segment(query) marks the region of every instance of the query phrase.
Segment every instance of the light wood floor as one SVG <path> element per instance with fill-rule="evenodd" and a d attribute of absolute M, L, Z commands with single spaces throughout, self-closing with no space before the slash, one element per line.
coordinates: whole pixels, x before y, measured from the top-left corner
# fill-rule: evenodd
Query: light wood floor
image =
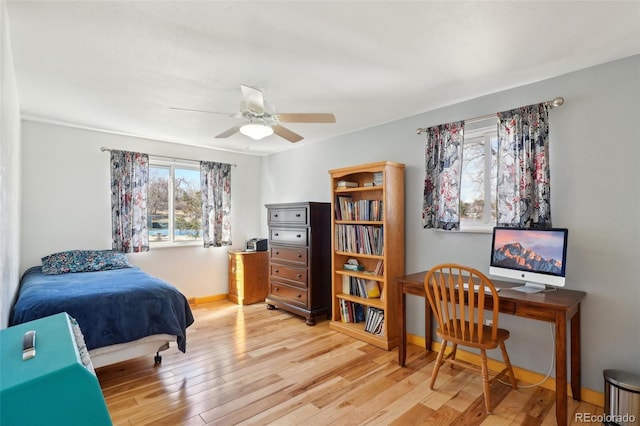
<path fill-rule="evenodd" d="M 555 425 L 554 392 L 538 387 L 515 390 L 498 382 L 492 388 L 493 415 L 484 413 L 481 379 L 470 371 L 442 368 L 434 391 L 427 389 L 435 355 L 413 345 L 408 346 L 407 368 L 400 368 L 397 363 L 397 350 L 385 351 L 330 330 L 325 320 L 312 327 L 306 326 L 303 319 L 278 310 L 268 311 L 263 303 L 242 307 L 223 301 L 193 308 L 196 321 L 188 330 L 187 353 L 183 354 L 174 347 L 164 352 L 162 364 L 154 367 L 152 356 L 101 368 L 97 372 L 114 425 L 201 425 L 205 424 L 352 425 L 448 425 Z M 570 423 L 575 424 L 574 413 L 602 414 L 602 408 L 569 400 Z"/>

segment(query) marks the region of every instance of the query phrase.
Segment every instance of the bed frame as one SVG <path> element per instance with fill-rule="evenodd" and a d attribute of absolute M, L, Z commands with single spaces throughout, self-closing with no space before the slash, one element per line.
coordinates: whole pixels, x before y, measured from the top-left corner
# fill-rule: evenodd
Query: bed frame
<path fill-rule="evenodd" d="M 94 368 L 98 368 L 138 357 L 147 356 L 155 352 L 154 362 L 160 365 L 162 357 L 158 353 L 169 348 L 171 342 L 176 342 L 177 337 L 169 334 L 158 334 L 145 337 L 132 342 L 117 344 L 99 348 L 89 351 L 89 355 Z"/>

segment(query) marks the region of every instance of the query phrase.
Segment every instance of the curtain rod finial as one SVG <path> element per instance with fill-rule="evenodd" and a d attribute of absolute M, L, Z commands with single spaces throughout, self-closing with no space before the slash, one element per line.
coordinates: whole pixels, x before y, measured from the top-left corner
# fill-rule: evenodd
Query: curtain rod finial
<path fill-rule="evenodd" d="M 553 99 L 551 103 L 551 106 L 556 107 L 558 107 L 564 104 L 564 98 L 562 97 L 557 97 Z"/>

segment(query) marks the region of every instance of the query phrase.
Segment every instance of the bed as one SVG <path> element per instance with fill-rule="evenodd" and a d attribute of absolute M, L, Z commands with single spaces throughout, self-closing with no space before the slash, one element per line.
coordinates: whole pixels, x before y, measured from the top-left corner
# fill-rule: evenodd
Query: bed
<path fill-rule="evenodd" d="M 45 257 L 41 266 L 34 266 L 25 271 L 21 280 L 18 298 L 13 308 L 10 325 L 16 325 L 65 311 L 77 321 L 82 331 L 94 368 L 137 357 L 156 353 L 156 364 L 161 360 L 159 352 L 168 348 L 170 343 L 175 342 L 180 351 L 186 352 L 186 330 L 193 322 L 193 316 L 186 297 L 170 284 L 130 265 L 122 253 L 104 251 L 70 251 L 58 253 Z"/>

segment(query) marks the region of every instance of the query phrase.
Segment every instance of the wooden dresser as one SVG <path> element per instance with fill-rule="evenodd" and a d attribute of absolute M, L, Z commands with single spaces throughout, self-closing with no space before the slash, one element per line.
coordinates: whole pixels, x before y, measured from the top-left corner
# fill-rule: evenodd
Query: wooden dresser
<path fill-rule="evenodd" d="M 264 251 L 250 252 L 230 250 L 228 253 L 229 287 L 228 299 L 240 305 L 246 305 L 260 302 L 264 302 L 268 291 L 268 279 L 269 263 L 268 252 Z"/>
<path fill-rule="evenodd" d="M 330 315 L 331 307 L 331 234 L 330 230 L 331 218 L 331 203 L 303 202 L 300 203 L 267 204 L 269 235 L 269 289 L 266 301 L 268 310 L 278 308 L 305 317 L 307 325 L 315 325 L 317 317 Z"/>

